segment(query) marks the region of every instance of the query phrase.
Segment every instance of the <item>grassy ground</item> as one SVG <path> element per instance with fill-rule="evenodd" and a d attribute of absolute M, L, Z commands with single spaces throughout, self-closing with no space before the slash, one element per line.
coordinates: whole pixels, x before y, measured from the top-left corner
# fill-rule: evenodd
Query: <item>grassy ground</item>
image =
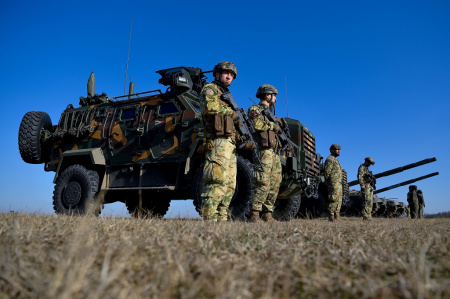
<path fill-rule="evenodd" d="M 234 222 L 211 224 L 200 220 L 172 219 L 167 220 L 118 218 L 94 218 L 7 213 L 0 215 L 0 297 L 29 298 L 283 298 L 291 297 L 348 298 L 450 298 L 450 219 L 375 219 L 369 223 L 349 218 L 333 223 L 323 220 L 298 220 L 268 224 Z"/>

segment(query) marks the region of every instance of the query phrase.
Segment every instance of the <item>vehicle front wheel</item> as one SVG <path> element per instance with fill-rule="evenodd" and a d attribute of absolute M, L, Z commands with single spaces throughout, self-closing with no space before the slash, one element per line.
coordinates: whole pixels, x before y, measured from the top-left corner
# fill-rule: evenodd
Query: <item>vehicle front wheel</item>
<path fill-rule="evenodd" d="M 54 209 L 57 214 L 78 215 L 87 215 L 98 216 L 101 212 L 103 203 L 99 194 L 99 177 L 97 171 L 90 170 L 83 166 L 77 164 L 67 167 L 61 174 L 56 181 L 53 198 L 53 205 Z"/>

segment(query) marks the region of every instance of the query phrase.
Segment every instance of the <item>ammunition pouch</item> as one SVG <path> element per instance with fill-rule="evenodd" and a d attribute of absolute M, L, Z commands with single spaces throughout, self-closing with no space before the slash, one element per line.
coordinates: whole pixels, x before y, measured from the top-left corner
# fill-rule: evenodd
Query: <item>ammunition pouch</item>
<path fill-rule="evenodd" d="M 216 137 L 229 137 L 233 135 L 236 131 L 234 126 L 234 122 L 231 116 L 216 114 L 214 117 L 214 132 Z"/>
<path fill-rule="evenodd" d="M 268 133 L 265 131 L 261 132 L 260 133 L 261 147 L 266 148 L 270 147 L 269 146 L 269 140 Z"/>
<path fill-rule="evenodd" d="M 223 115 L 216 114 L 214 117 L 214 134 L 216 137 L 220 137 L 224 136 L 224 120 Z"/>
<path fill-rule="evenodd" d="M 278 143 L 278 140 L 276 135 L 274 131 L 270 130 L 268 131 L 266 131 L 260 132 L 261 147 L 264 148 L 276 148 Z"/>

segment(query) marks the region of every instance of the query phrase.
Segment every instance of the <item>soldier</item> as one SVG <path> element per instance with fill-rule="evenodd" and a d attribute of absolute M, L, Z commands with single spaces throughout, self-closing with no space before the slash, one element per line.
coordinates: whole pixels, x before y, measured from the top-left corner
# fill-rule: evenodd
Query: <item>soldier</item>
<path fill-rule="evenodd" d="M 260 99 L 260 104 L 249 107 L 248 114 L 253 123 L 254 128 L 257 133 L 257 140 L 260 150 L 260 158 L 264 171 L 260 170 L 255 172 L 255 193 L 252 199 L 252 213 L 250 219 L 251 223 L 261 221 L 260 212 L 262 212 L 262 218 L 264 221 L 271 222 L 275 221 L 272 215 L 274 209 L 274 205 L 279 191 L 279 187 L 282 179 L 282 174 L 281 163 L 278 151 L 280 147 L 280 143 L 276 134 L 280 131 L 280 127 L 275 123 L 269 120 L 264 114 L 264 110 L 269 108 L 274 105 L 276 101 L 277 90 L 273 85 L 264 84 L 257 89 L 256 97 Z"/>
<path fill-rule="evenodd" d="M 337 144 L 332 144 L 330 148 L 330 156 L 326 159 L 325 164 L 324 176 L 328 186 L 328 193 L 327 210 L 329 221 L 339 220 L 339 214 L 342 203 L 343 192 L 342 189 L 342 168 L 337 158 L 340 154 L 341 147 Z"/>
<path fill-rule="evenodd" d="M 409 206 L 410 214 L 410 218 L 413 219 L 417 219 L 418 217 L 418 213 L 419 207 L 417 193 L 417 187 L 414 185 L 410 185 L 409 187 L 409 191 L 407 195 L 407 199 Z"/>
<path fill-rule="evenodd" d="M 237 70 L 234 64 L 226 61 L 222 61 L 215 66 L 213 70 L 214 81 L 204 86 L 200 95 L 201 108 L 206 141 L 206 158 L 204 166 L 203 178 L 205 186 L 202 196 L 203 207 L 202 212 L 202 216 L 205 220 L 216 221 L 226 221 L 228 218 L 228 208 L 235 190 L 237 169 L 236 150 L 236 131 L 237 115 L 227 102 L 223 101 L 222 94 L 229 92 L 228 88 L 237 75 Z"/>
<path fill-rule="evenodd" d="M 370 157 L 366 157 L 364 163 L 360 165 L 358 169 L 358 173 L 357 177 L 361 188 L 361 193 L 363 200 L 363 206 L 362 210 L 363 220 L 371 220 L 372 216 L 373 198 L 373 188 L 372 183 L 373 177 L 372 172 L 368 170 L 370 166 L 375 164 L 374 160 Z"/>
<path fill-rule="evenodd" d="M 417 191 L 418 205 L 419 208 L 418 213 L 418 218 L 423 219 L 421 218 L 425 218 L 423 216 L 425 204 L 423 194 L 421 190 L 419 190 Z"/>

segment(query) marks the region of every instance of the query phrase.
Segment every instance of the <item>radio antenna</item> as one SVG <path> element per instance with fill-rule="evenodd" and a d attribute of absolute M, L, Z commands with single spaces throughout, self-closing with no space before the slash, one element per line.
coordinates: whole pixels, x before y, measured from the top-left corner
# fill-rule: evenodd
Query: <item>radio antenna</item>
<path fill-rule="evenodd" d="M 288 110 L 288 97 L 287 88 L 286 75 L 285 78 L 285 87 L 286 101 L 287 117 L 289 117 Z"/>
<path fill-rule="evenodd" d="M 131 41 L 132 28 L 133 24 L 133 20 L 132 18 L 131 23 L 130 31 L 129 42 L 128 51 L 126 67 L 125 77 L 124 90 L 124 97 L 126 94 L 126 90 L 127 78 L 127 74 L 129 62 L 130 49 Z"/>

